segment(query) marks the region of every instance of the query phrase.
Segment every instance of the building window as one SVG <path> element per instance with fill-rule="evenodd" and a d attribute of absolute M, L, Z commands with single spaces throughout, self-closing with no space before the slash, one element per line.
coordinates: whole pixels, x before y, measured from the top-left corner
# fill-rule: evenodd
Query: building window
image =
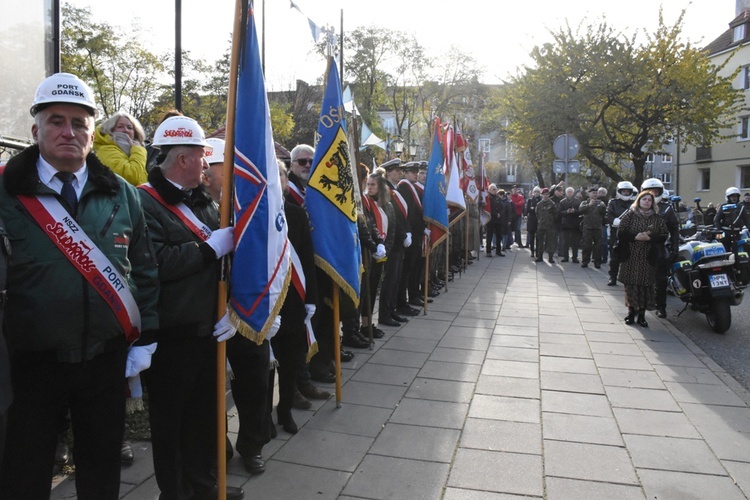
<path fill-rule="evenodd" d="M 490 153 L 491 144 L 490 139 L 479 139 L 479 146 L 480 152 L 489 153 Z"/>
<path fill-rule="evenodd" d="M 750 166 L 740 166 L 740 184 L 739 188 L 744 190 L 746 189 L 750 189 Z"/>
<path fill-rule="evenodd" d="M 710 190 L 710 169 L 698 169 L 698 182 L 697 191 L 705 191 Z"/>
<path fill-rule="evenodd" d="M 746 116 L 740 118 L 740 121 L 738 133 L 738 140 L 745 140 L 750 139 L 750 117 Z"/>
<path fill-rule="evenodd" d="M 661 173 L 656 175 L 657 178 L 664 184 L 671 184 L 671 173 Z"/>
<path fill-rule="evenodd" d="M 648 163 L 653 164 L 654 162 L 654 154 L 652 153 L 647 153 L 645 162 Z"/>
<path fill-rule="evenodd" d="M 740 76 L 741 78 L 741 88 L 745 90 L 746 90 L 750 89 L 750 65 L 742 67 Z"/>
<path fill-rule="evenodd" d="M 746 24 L 742 24 L 735 27 L 733 33 L 733 42 L 737 42 L 741 41 L 745 39 L 746 29 Z"/>
<path fill-rule="evenodd" d="M 667 153 L 665 153 L 661 155 L 661 163 L 672 163 L 672 155 Z"/>

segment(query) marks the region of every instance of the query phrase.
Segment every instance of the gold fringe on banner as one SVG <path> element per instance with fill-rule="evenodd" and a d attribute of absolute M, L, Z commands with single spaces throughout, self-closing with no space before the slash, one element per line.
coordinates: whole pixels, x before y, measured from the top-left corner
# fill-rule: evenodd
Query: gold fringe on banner
<path fill-rule="evenodd" d="M 227 308 L 230 318 L 237 327 L 237 332 L 246 338 L 254 342 L 258 345 L 262 344 L 266 337 L 266 335 L 283 305 L 291 281 L 292 273 L 287 271 L 283 285 L 278 299 L 272 311 L 260 332 L 256 331 L 241 319 L 231 306 Z"/>

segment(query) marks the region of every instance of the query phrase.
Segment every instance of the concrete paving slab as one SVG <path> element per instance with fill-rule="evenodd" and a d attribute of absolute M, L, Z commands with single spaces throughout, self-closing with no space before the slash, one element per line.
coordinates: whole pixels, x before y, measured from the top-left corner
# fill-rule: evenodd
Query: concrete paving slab
<path fill-rule="evenodd" d="M 625 434 L 623 436 L 635 466 L 639 469 L 649 469 L 719 475 L 726 475 L 726 471 L 721 464 L 715 457 L 704 441 L 700 440 L 670 437 L 635 435 Z"/>
<path fill-rule="evenodd" d="M 347 472 L 353 472 L 362 460 L 374 441 L 374 438 L 320 430 L 304 427 L 272 457 L 274 461 L 280 461 Z"/>
<path fill-rule="evenodd" d="M 708 368 L 701 368 L 659 365 L 651 365 L 663 381 L 707 384 L 720 385 L 724 385 L 721 379 Z"/>
<path fill-rule="evenodd" d="M 658 470 L 643 470 L 639 469 L 638 473 L 643 485 L 647 498 L 652 499 L 686 499 L 691 498 L 704 499 L 738 500 L 747 498 L 729 477 Z"/>
<path fill-rule="evenodd" d="M 429 353 L 422 353 L 384 348 L 380 350 L 372 356 L 370 363 L 376 364 L 396 366 L 416 368 L 421 368 L 427 360 Z"/>
<path fill-rule="evenodd" d="M 570 344 L 550 343 L 544 342 L 540 344 L 539 352 L 541 356 L 545 356 L 571 358 L 578 358 L 591 359 L 593 358 L 591 350 L 585 343 L 575 344 Z"/>
<path fill-rule="evenodd" d="M 356 381 L 403 386 L 409 386 L 416 376 L 419 370 L 415 368 L 400 367 L 374 364 L 367 364 L 355 373 L 352 379 Z"/>
<path fill-rule="evenodd" d="M 475 490 L 447 487 L 443 496 L 443 500 L 519 500 L 519 496 L 515 495 Z M 540 498 L 542 497 L 524 495 L 524 498 Z"/>
<path fill-rule="evenodd" d="M 539 334 L 539 339 L 540 343 L 551 343 L 574 344 L 587 345 L 586 335 L 580 334 L 553 333 L 540 331 Z"/>
<path fill-rule="evenodd" d="M 463 403 L 470 403 L 474 393 L 475 384 L 470 382 L 417 378 L 412 384 L 406 393 L 406 398 L 440 401 Z"/>
<path fill-rule="evenodd" d="M 683 403 L 695 403 L 713 405 L 730 406 L 734 406 L 746 408 L 747 404 L 741 399 L 730 389 L 726 386 L 721 386 L 702 384 L 694 384 L 671 382 L 664 382 L 667 388 L 678 402 Z"/>
<path fill-rule="evenodd" d="M 598 500 L 607 499 L 630 500 L 645 500 L 645 494 L 640 486 L 634 486 L 592 481 L 586 481 L 554 477 L 548 477 L 546 480 L 546 498 L 549 500 L 567 500 L 571 499 L 582 500 Z"/>
<path fill-rule="evenodd" d="M 318 412 L 306 423 L 305 428 L 375 438 L 387 422 L 393 411 L 392 409 L 373 407 L 343 402 L 341 408 L 336 408 L 336 403 L 332 400 L 322 410 Z M 279 429 L 280 434 L 284 433 Z"/>
<path fill-rule="evenodd" d="M 586 336 L 590 342 L 600 342 L 605 343 L 609 342 L 616 343 L 634 343 L 634 341 L 628 333 L 624 332 L 623 333 L 609 332 L 587 331 Z"/>
<path fill-rule="evenodd" d="M 246 494 L 244 498 L 259 498 L 271 500 L 286 500 L 294 498 L 308 498 L 313 494 L 316 499 L 327 499 L 334 500 L 340 497 L 340 493 L 352 475 L 352 473 L 316 467 L 311 467 L 272 460 L 267 463 L 266 473 L 251 477 L 243 486 Z"/>
<path fill-rule="evenodd" d="M 471 404 L 469 411 L 469 417 L 474 418 L 478 418 L 502 420 L 521 422 L 536 423 L 540 423 L 540 405 L 538 399 L 532 399 L 516 398 L 501 396 L 493 396 L 481 394 L 476 394 Z"/>
<path fill-rule="evenodd" d="M 600 368 L 599 372 L 601 379 L 605 386 L 634 387 L 656 389 L 666 389 L 664 383 L 657 373 L 652 370 L 637 370 L 606 368 Z"/>
<path fill-rule="evenodd" d="M 555 372 L 574 373 L 597 374 L 597 367 L 593 360 L 587 359 L 564 357 L 540 356 L 540 366 L 542 371 Z"/>
<path fill-rule="evenodd" d="M 427 361 L 424 366 L 419 372 L 418 376 L 422 378 L 427 378 L 458 381 L 469 382 L 476 382 L 481 369 L 481 365 L 474 364 L 445 362 Z"/>
<path fill-rule="evenodd" d="M 603 395 L 572 393 L 566 392 L 542 390 L 542 412 L 549 412 L 564 413 L 605 417 L 611 417 L 612 415 L 608 399 Z"/>
<path fill-rule="evenodd" d="M 633 356 L 639 356 L 643 355 L 638 345 L 633 342 L 625 343 L 606 342 L 594 341 L 590 339 L 589 344 L 592 353 Z"/>
<path fill-rule="evenodd" d="M 384 428 L 373 444 L 368 453 L 370 454 L 418 460 L 451 463 L 461 432 L 460 430 L 406 425 L 389 423 Z"/>
<path fill-rule="evenodd" d="M 512 326 L 504 325 L 498 325 L 494 327 L 493 334 L 493 338 L 500 335 L 507 336 L 525 336 L 538 337 L 539 329 L 535 321 L 529 324 L 522 326 L 516 325 Z"/>
<path fill-rule="evenodd" d="M 466 349 L 486 351 L 489 345 L 490 340 L 485 338 L 453 337 L 443 337 L 438 344 L 439 347 L 450 348 Z"/>
<path fill-rule="evenodd" d="M 429 361 L 440 362 L 463 363 L 480 365 L 484 362 L 485 355 L 482 351 L 478 351 L 462 349 L 454 349 L 438 347 L 429 356 Z"/>
<path fill-rule="evenodd" d="M 539 363 L 503 360 L 486 359 L 482 368 L 481 373 L 487 375 L 505 376 L 514 377 L 539 379 Z"/>
<path fill-rule="evenodd" d="M 750 409 L 737 407 L 683 403 L 682 407 L 686 415 L 701 434 L 718 458 L 722 460 L 730 460 L 750 463 Z"/>
<path fill-rule="evenodd" d="M 452 325 L 459 326 L 467 327 L 486 328 L 494 328 L 495 324 L 495 320 L 491 319 L 483 319 L 468 317 L 457 317 L 452 323 Z"/>
<path fill-rule="evenodd" d="M 449 486 L 454 487 L 520 495 L 542 496 L 543 492 L 542 475 L 542 456 L 459 448 L 448 481 Z"/>
<path fill-rule="evenodd" d="M 656 341 L 639 339 L 633 341 L 642 348 L 641 349 L 644 354 L 649 351 L 656 352 L 669 352 L 687 354 L 693 352 L 675 338 L 673 337 L 666 341 Z"/>
<path fill-rule="evenodd" d="M 513 377 L 508 377 L 480 374 L 476 387 L 476 394 L 482 394 L 526 398 L 533 398 L 538 399 L 540 396 L 540 385 L 538 379 Z"/>
<path fill-rule="evenodd" d="M 499 333 L 494 333 L 491 339 L 490 346 L 528 348 L 537 349 L 539 345 L 539 339 L 537 334 L 531 335 L 497 334 Z"/>
<path fill-rule="evenodd" d="M 679 366 L 701 368 L 705 368 L 706 366 L 699 358 L 692 353 L 685 354 L 681 353 L 663 352 L 648 351 L 644 350 L 643 355 L 653 364 L 658 364 L 672 366 Z"/>
<path fill-rule="evenodd" d="M 750 497 L 750 463 L 746 462 L 722 461 L 723 464 L 728 471 L 731 477 L 742 491 L 746 497 Z"/>
<path fill-rule="evenodd" d="M 608 368 L 636 370 L 647 370 L 652 369 L 652 365 L 643 355 L 633 356 L 627 356 L 614 354 L 592 353 L 597 366 L 604 368 Z"/>
<path fill-rule="evenodd" d="M 386 343 L 384 347 L 395 350 L 399 350 L 417 352 L 431 353 L 438 344 L 438 341 L 434 340 L 417 339 L 402 337 L 393 337 Z"/>
<path fill-rule="evenodd" d="M 460 447 L 465 448 L 472 448 L 493 451 L 499 451 L 542 455 L 542 427 L 537 423 L 531 423 L 469 417 L 467 420 L 461 435 Z"/>
<path fill-rule="evenodd" d="M 624 447 L 624 444 L 616 420 L 611 417 L 606 417 L 545 412 L 542 415 L 544 439 L 616 446 Z"/>
<path fill-rule="evenodd" d="M 551 476 L 585 480 L 637 485 L 639 481 L 629 457 L 626 449 L 622 447 L 549 440 L 545 438 L 544 442 L 545 474 Z"/>
<path fill-rule="evenodd" d="M 486 355 L 487 359 L 492 359 L 518 361 L 538 363 L 539 361 L 539 354 L 536 349 L 496 346 L 490 346 Z"/>
<path fill-rule="evenodd" d="M 471 327 L 459 326 L 452 326 L 447 329 L 446 335 L 462 337 L 489 338 L 492 336 L 492 328 Z"/>
<path fill-rule="evenodd" d="M 389 422 L 405 424 L 456 429 L 461 429 L 469 408 L 468 404 L 462 403 L 404 398 L 392 416 Z"/>
<path fill-rule="evenodd" d="M 612 408 L 622 434 L 636 434 L 669 437 L 675 437 L 695 439 L 701 439 L 701 436 L 693 425 L 682 412 L 671 412 L 626 408 Z"/>
<path fill-rule="evenodd" d="M 411 460 L 391 457 L 385 457 L 374 455 L 368 455 L 359 466 L 343 490 L 343 494 L 361 498 L 367 498 L 409 500 L 432 500 L 440 497 L 448 476 L 450 465 L 443 463 Z M 306 498 L 304 496 L 289 498 Z"/>
<path fill-rule="evenodd" d="M 568 373 L 543 371 L 541 374 L 541 388 L 547 390 L 593 394 L 605 394 L 604 388 L 599 376 L 595 374 Z"/>
<path fill-rule="evenodd" d="M 594 317 L 590 312 L 586 312 L 581 320 L 581 326 L 585 332 L 624 333 L 625 331 L 622 324 L 618 318 L 616 319 L 613 314 L 599 313 Z"/>
<path fill-rule="evenodd" d="M 613 408 L 616 407 L 631 408 L 664 411 L 679 411 L 681 410 L 670 392 L 666 390 L 623 387 L 615 387 L 611 386 L 606 388 L 607 395 Z"/>

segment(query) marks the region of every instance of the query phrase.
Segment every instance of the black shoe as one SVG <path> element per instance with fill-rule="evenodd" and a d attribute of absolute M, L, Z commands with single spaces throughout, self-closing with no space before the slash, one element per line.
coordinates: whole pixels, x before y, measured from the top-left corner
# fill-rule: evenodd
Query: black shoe
<path fill-rule="evenodd" d="M 637 321 L 637 324 L 642 327 L 647 328 L 648 328 L 649 325 L 648 324 L 644 317 L 640 316 L 639 317 Z"/>
<path fill-rule="evenodd" d="M 396 313 L 392 313 L 392 318 L 396 321 L 400 323 L 404 323 L 408 322 L 408 319 Z"/>
<path fill-rule="evenodd" d="M 599 264 L 595 264 L 594 266 L 596 269 L 600 269 L 601 267 L 601 265 Z"/>
<path fill-rule="evenodd" d="M 655 313 L 657 317 L 662 318 L 666 318 L 667 316 L 667 314 L 665 308 L 657 308 L 656 313 Z"/>
<path fill-rule="evenodd" d="M 588 268 L 588 264 L 586 263 L 584 263 L 580 265 L 582 266 L 580 267 L 584 268 Z"/>
<path fill-rule="evenodd" d="M 397 313 L 400 315 L 405 316 L 417 316 L 420 312 L 420 311 L 405 304 L 397 309 Z"/>
<path fill-rule="evenodd" d="M 388 317 L 388 318 L 379 319 L 377 323 L 382 324 L 388 326 L 396 327 L 401 326 L 401 323 L 400 323 L 393 318 L 392 317 Z"/>
<path fill-rule="evenodd" d="M 565 258 L 561 259 L 562 264 L 563 263 L 565 263 L 569 262 L 569 259 L 568 258 Z"/>
<path fill-rule="evenodd" d="M 497 256 L 501 257 L 505 257 L 505 254 L 503 252 L 499 252 L 498 251 Z"/>
<path fill-rule="evenodd" d="M 283 412 L 279 412 L 277 407 L 277 420 L 279 425 L 281 425 L 284 431 L 290 434 L 296 434 L 298 431 L 298 427 L 294 420 L 292 416 L 291 411 Z"/>
<path fill-rule="evenodd" d="M 226 488 L 226 500 L 240 500 L 244 498 L 244 489 L 227 485 Z M 214 486 L 213 490 L 210 490 L 204 494 L 199 494 L 193 497 L 196 500 L 214 500 L 219 498 L 218 487 Z"/>
<path fill-rule="evenodd" d="M 616 286 L 617 284 L 616 278 L 610 278 L 607 284 L 607 286 Z"/>
<path fill-rule="evenodd" d="M 295 390 L 293 395 L 292 406 L 293 408 L 303 410 L 307 410 L 311 408 L 312 404 L 299 390 Z"/>
<path fill-rule="evenodd" d="M 492 253 L 488 253 L 490 252 L 486 253 L 486 257 L 490 258 L 492 257 Z"/>
<path fill-rule="evenodd" d="M 324 400 L 328 399 L 332 396 L 328 391 L 322 390 L 308 382 L 306 383 L 302 383 L 298 385 L 298 391 L 295 391 L 295 395 L 297 392 L 305 398 L 310 399 Z M 294 404 L 293 407 L 298 408 Z"/>
<path fill-rule="evenodd" d="M 573 260 L 572 258 L 572 263 L 579 263 L 580 261 L 578 259 L 574 258 Z"/>
<path fill-rule="evenodd" d="M 341 349 L 340 354 L 340 358 L 341 362 L 350 362 L 354 357 L 355 356 L 353 352 L 343 349 Z"/>
<path fill-rule="evenodd" d="M 262 456 L 259 454 L 247 457 L 243 457 L 243 464 L 246 471 L 252 474 L 257 474 L 261 473 L 265 471 L 265 461 Z"/>
<path fill-rule="evenodd" d="M 533 261 L 536 262 L 543 262 L 543 258 L 537 258 Z"/>
<path fill-rule="evenodd" d="M 65 465 L 69 462 L 70 458 L 70 454 L 67 439 L 67 432 L 63 432 L 58 436 L 58 440 L 55 453 L 55 464 L 59 466 Z"/>
<path fill-rule="evenodd" d="M 432 287 L 428 292 L 428 297 L 432 297 L 432 298 L 436 297 L 440 295 L 440 291 L 436 289 L 432 289 Z"/>
<path fill-rule="evenodd" d="M 325 373 L 311 373 L 311 379 L 318 382 L 325 383 L 335 383 L 336 379 L 334 374 L 329 372 Z"/>
<path fill-rule="evenodd" d="M 421 308 L 422 307 L 424 307 L 424 303 L 423 299 L 419 298 L 417 298 L 409 300 L 409 305 L 410 305 Z"/>
<path fill-rule="evenodd" d="M 131 465 L 134 460 L 134 454 L 132 449 L 130 445 L 123 441 L 121 449 L 121 465 Z"/>
<path fill-rule="evenodd" d="M 381 330 L 373 325 L 372 330 L 373 335 L 373 339 L 379 339 L 384 337 L 385 333 L 383 330 Z M 360 333 L 364 338 L 368 339 L 369 337 L 369 328 L 365 326 L 364 325 L 361 329 Z"/>
<path fill-rule="evenodd" d="M 551 264 L 555 264 L 555 260 L 553 258 L 549 258 L 548 261 Z"/>
<path fill-rule="evenodd" d="M 626 325 L 630 325 L 634 324 L 634 319 L 632 314 L 629 314 L 629 315 L 625 317 L 624 321 Z"/>
<path fill-rule="evenodd" d="M 354 348 L 369 348 L 369 341 L 361 337 L 358 332 L 353 334 L 349 334 L 344 336 L 342 340 L 342 345 L 347 347 Z"/>

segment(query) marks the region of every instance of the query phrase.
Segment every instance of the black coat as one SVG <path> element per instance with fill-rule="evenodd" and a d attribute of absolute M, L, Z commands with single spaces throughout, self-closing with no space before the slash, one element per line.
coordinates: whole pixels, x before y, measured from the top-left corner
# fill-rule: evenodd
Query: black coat
<path fill-rule="evenodd" d="M 315 267 L 314 254 L 309 221 L 306 211 L 295 203 L 286 199 L 284 207 L 288 228 L 288 238 L 299 258 L 305 278 L 306 286 L 306 293 L 304 302 L 293 283 L 290 285 L 280 313 L 282 320 L 282 327 L 279 331 L 280 336 L 288 331 L 285 324 L 290 321 L 298 323 L 304 321 L 306 314 L 305 304 L 317 304 L 317 283 Z"/>

